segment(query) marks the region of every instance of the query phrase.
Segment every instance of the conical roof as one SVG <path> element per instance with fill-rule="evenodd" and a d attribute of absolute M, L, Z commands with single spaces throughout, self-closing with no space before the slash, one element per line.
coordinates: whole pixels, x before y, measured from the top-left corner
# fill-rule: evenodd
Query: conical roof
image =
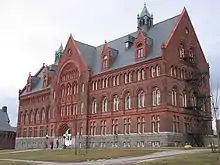
<path fill-rule="evenodd" d="M 151 17 L 151 16 L 148 10 L 147 11 L 146 3 L 145 1 L 144 6 L 144 7 L 140 15 L 140 17 L 142 17 L 146 16 Z"/>

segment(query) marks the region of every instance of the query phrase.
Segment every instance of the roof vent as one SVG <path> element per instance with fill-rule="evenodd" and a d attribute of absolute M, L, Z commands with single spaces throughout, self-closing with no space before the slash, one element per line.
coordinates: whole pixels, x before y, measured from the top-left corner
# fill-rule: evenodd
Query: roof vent
<path fill-rule="evenodd" d="M 7 106 L 3 106 L 2 108 L 2 112 L 3 111 L 7 113 Z"/>

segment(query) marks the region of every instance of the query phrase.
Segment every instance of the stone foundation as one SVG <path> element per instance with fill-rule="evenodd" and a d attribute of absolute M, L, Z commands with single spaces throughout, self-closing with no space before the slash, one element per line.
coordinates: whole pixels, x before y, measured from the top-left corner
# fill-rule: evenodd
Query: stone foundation
<path fill-rule="evenodd" d="M 121 147 L 119 148 L 126 147 L 132 147 L 130 148 L 139 147 L 153 147 L 174 146 L 179 146 L 184 144 L 184 138 L 182 134 L 170 133 L 145 133 L 147 134 L 143 134 L 115 135 L 108 135 L 102 136 L 98 135 L 94 136 L 77 136 L 76 140 L 76 142 L 74 136 L 72 139 L 72 143 L 71 148 L 73 148 L 77 145 L 77 148 L 85 148 L 87 143 L 90 149 L 91 148 L 104 148 Z M 16 138 L 16 149 L 21 149 L 40 148 L 44 148 L 49 147 L 49 143 L 53 138 L 54 142 L 54 146 L 56 149 L 56 141 L 58 138 L 59 142 L 59 148 L 63 148 L 64 141 L 63 137 L 49 137 L 49 140 L 44 137 L 38 138 Z"/>

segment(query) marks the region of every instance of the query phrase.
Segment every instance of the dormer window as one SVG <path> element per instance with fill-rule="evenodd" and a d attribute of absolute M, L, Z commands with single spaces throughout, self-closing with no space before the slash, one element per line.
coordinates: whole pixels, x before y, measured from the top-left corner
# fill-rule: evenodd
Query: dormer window
<path fill-rule="evenodd" d="M 143 57 L 143 48 L 141 48 L 137 50 L 137 57 L 139 58 Z"/>
<path fill-rule="evenodd" d="M 108 66 L 108 57 L 106 56 L 104 56 L 103 61 L 103 68 L 107 68 Z"/>
<path fill-rule="evenodd" d="M 130 45 L 129 42 L 125 42 L 125 48 L 127 48 L 128 49 Z"/>
<path fill-rule="evenodd" d="M 68 52 L 69 56 L 71 53 L 71 49 L 69 49 Z"/>

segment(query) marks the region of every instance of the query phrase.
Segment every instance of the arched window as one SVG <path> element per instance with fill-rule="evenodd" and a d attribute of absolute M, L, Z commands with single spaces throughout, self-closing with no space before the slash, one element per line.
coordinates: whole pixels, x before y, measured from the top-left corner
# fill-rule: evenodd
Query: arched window
<path fill-rule="evenodd" d="M 119 98 L 116 94 L 113 98 L 113 111 L 118 111 L 119 109 Z"/>
<path fill-rule="evenodd" d="M 36 121 L 39 121 L 40 119 L 39 110 L 37 108 L 36 113 Z"/>
<path fill-rule="evenodd" d="M 104 97 L 102 100 L 102 112 L 107 112 L 107 97 Z"/>
<path fill-rule="evenodd" d="M 105 78 L 105 88 L 108 88 L 108 78 Z"/>
<path fill-rule="evenodd" d="M 156 76 L 160 76 L 160 72 L 161 70 L 159 65 L 156 65 L 155 69 L 156 67 Z"/>
<path fill-rule="evenodd" d="M 176 106 L 177 104 L 177 92 L 175 88 L 173 88 L 171 94 L 171 101 L 172 105 Z"/>
<path fill-rule="evenodd" d="M 112 78 L 112 86 L 115 86 L 116 84 L 116 77 L 114 75 Z"/>
<path fill-rule="evenodd" d="M 141 108 L 145 106 L 145 94 L 143 90 L 140 90 L 138 94 L 138 108 Z"/>
<path fill-rule="evenodd" d="M 94 99 L 92 103 L 92 114 L 98 113 L 97 112 L 97 103 L 95 99 Z"/>
<path fill-rule="evenodd" d="M 132 81 L 132 73 L 130 71 L 128 74 L 128 82 L 131 83 Z"/>
<path fill-rule="evenodd" d="M 108 57 L 106 56 L 104 56 L 103 61 L 103 68 L 107 68 L 108 66 Z"/>
<path fill-rule="evenodd" d="M 173 78 L 174 74 L 174 66 L 172 65 L 170 69 L 170 74 Z"/>
<path fill-rule="evenodd" d="M 159 89 L 158 88 L 154 88 L 152 95 L 152 102 L 153 106 L 155 106 L 160 105 L 161 101 L 161 94 Z"/>
<path fill-rule="evenodd" d="M 120 83 L 120 75 L 117 75 L 116 78 L 116 85 L 119 85 Z"/>
<path fill-rule="evenodd" d="M 29 122 L 29 116 L 27 111 L 25 114 L 25 123 L 28 124 Z"/>
<path fill-rule="evenodd" d="M 61 96 L 63 97 L 65 94 L 65 90 L 64 86 L 61 86 Z"/>
<path fill-rule="evenodd" d="M 185 47 L 183 43 L 180 44 L 179 52 L 180 58 L 184 58 L 185 56 Z"/>
<path fill-rule="evenodd" d="M 85 91 L 85 84 L 83 83 L 81 87 L 81 92 L 84 93 Z"/>
<path fill-rule="evenodd" d="M 143 69 L 141 69 L 141 79 L 144 80 L 145 78 L 145 70 Z"/>
<path fill-rule="evenodd" d="M 183 107 L 187 107 L 187 96 L 186 91 L 183 91 L 181 97 L 181 106 Z"/>
<path fill-rule="evenodd" d="M 151 77 L 155 77 L 155 69 L 152 65 L 151 70 Z"/>
<path fill-rule="evenodd" d="M 124 105 L 125 103 L 125 110 L 127 110 L 131 109 L 131 97 L 129 91 L 125 96 L 125 100 Z"/>
<path fill-rule="evenodd" d="M 127 84 L 128 82 L 128 76 L 126 72 L 124 75 L 124 83 Z"/>
<path fill-rule="evenodd" d="M 42 116 L 41 120 L 44 121 L 45 121 L 45 111 L 46 110 L 42 109 Z"/>
<path fill-rule="evenodd" d="M 139 69 L 137 72 L 137 80 L 140 81 L 141 79 L 141 71 Z"/>
<path fill-rule="evenodd" d="M 73 88 L 73 94 L 77 94 L 78 92 L 78 84 L 76 83 L 74 83 Z"/>
<path fill-rule="evenodd" d="M 34 121 L 34 114 L 32 110 L 30 114 L 31 119 L 31 123 L 35 122 Z"/>
<path fill-rule="evenodd" d="M 82 115 L 84 111 L 84 103 L 81 103 L 80 112 Z"/>
<path fill-rule="evenodd" d="M 197 105 L 197 101 L 194 91 L 191 96 L 191 100 L 190 98 L 191 104 L 193 107 Z"/>

